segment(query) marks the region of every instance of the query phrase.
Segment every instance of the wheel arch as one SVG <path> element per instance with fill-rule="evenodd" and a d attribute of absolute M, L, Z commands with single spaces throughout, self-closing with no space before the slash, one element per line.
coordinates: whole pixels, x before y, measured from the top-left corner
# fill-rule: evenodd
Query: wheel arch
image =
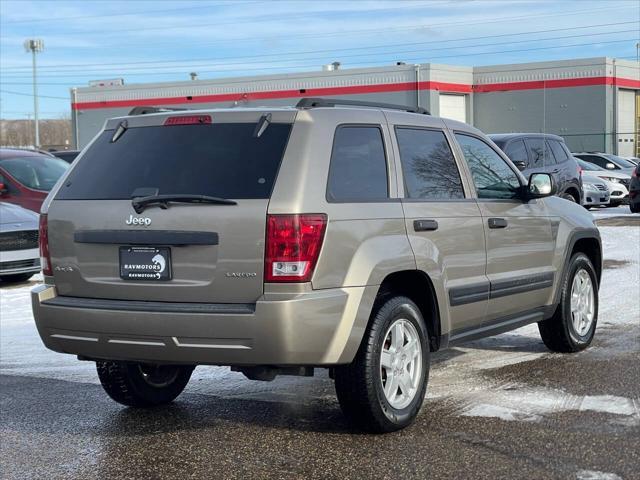
<path fill-rule="evenodd" d="M 373 310 L 382 302 L 393 296 L 399 295 L 403 295 L 411 299 L 418 307 L 423 317 L 428 331 L 430 347 L 431 351 L 436 351 L 440 348 L 442 335 L 441 330 L 441 320 L 438 299 L 434 285 L 430 277 L 424 272 L 420 270 L 404 270 L 388 274 L 380 285 L 376 298 Z"/>
<path fill-rule="evenodd" d="M 560 279 L 564 279 L 569 266 L 570 259 L 577 253 L 584 253 L 589 258 L 595 269 L 598 283 L 600 285 L 602 273 L 602 247 L 599 233 L 597 229 L 575 230 L 571 235 L 567 244 L 561 275 Z M 560 293 L 562 281 L 559 281 L 554 296 L 554 305 L 558 305 L 560 301 Z"/>

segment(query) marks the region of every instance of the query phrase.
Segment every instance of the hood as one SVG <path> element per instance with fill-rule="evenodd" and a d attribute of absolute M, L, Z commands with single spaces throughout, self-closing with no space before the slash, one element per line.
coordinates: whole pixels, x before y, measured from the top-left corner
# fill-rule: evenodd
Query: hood
<path fill-rule="evenodd" d="M 16 205 L 4 202 L 0 202 L 0 223 L 3 231 L 10 230 L 38 229 L 39 215 L 31 211 Z"/>
<path fill-rule="evenodd" d="M 587 183 L 598 184 L 606 185 L 607 182 L 597 176 L 592 175 L 592 172 L 588 172 L 588 174 L 583 173 L 582 177 L 583 183 Z"/>

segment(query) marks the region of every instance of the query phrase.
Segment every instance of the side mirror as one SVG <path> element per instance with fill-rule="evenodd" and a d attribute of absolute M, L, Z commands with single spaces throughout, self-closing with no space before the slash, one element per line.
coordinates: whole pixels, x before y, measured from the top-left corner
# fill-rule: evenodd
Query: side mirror
<path fill-rule="evenodd" d="M 0 196 L 4 196 L 7 192 L 8 194 L 8 189 L 7 189 L 5 184 L 4 183 L 0 183 Z"/>
<path fill-rule="evenodd" d="M 607 168 L 605 169 L 612 170 L 616 169 L 616 167 L 613 163 L 609 162 L 607 162 L 605 167 Z"/>
<path fill-rule="evenodd" d="M 557 191 L 554 179 L 550 174 L 544 173 L 534 173 L 530 175 L 527 190 L 527 198 L 530 199 L 541 198 L 554 195 Z"/>

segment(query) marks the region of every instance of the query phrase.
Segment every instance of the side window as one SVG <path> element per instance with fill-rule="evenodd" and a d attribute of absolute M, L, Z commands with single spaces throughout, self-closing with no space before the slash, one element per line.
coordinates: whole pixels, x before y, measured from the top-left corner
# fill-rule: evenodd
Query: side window
<path fill-rule="evenodd" d="M 597 156 L 591 155 L 582 155 L 578 157 L 590 163 L 592 163 L 604 168 L 607 162 L 605 159 Z"/>
<path fill-rule="evenodd" d="M 476 187 L 478 198 L 499 199 L 509 199 L 516 198 L 519 192 L 520 184 L 519 178 L 504 160 L 486 143 L 478 138 L 463 134 L 456 133 L 455 136 L 462 150 L 471 171 L 474 183 Z"/>
<path fill-rule="evenodd" d="M 526 141 L 527 148 L 529 152 L 529 157 L 530 161 L 527 168 L 543 168 L 545 163 L 544 160 L 546 148 L 545 141 L 543 138 L 527 138 Z"/>
<path fill-rule="evenodd" d="M 560 162 L 555 155 L 550 145 L 550 141 L 549 143 L 548 139 L 545 143 L 545 166 L 552 166 Z"/>
<path fill-rule="evenodd" d="M 388 198 L 388 181 L 385 151 L 381 129 L 376 126 L 340 126 L 336 129 L 331 159 L 327 194 L 329 201 L 366 201 L 383 200 Z"/>
<path fill-rule="evenodd" d="M 519 139 L 510 142 L 505 149 L 505 153 L 509 158 L 513 162 L 524 162 L 524 165 L 528 165 L 529 162 L 526 148 L 523 140 Z"/>
<path fill-rule="evenodd" d="M 549 142 L 551 150 L 553 153 L 557 162 L 558 163 L 562 163 L 569 159 L 569 155 L 566 150 L 563 146 L 562 143 L 556 140 L 550 140 Z"/>
<path fill-rule="evenodd" d="M 460 175 L 451 149 L 443 132 L 414 128 L 396 127 L 396 133 L 400 154 L 407 198 L 433 200 L 443 200 L 464 198 L 464 194 Z"/>

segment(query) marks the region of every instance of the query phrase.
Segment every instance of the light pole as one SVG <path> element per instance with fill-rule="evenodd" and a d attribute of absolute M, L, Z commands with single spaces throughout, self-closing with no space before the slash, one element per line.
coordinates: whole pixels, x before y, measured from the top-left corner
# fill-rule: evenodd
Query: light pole
<path fill-rule="evenodd" d="M 36 54 L 44 50 L 44 42 L 40 39 L 29 39 L 24 42 L 25 51 L 32 53 L 32 63 L 33 85 L 34 118 L 35 126 L 34 130 L 35 134 L 34 143 L 34 147 L 38 148 L 40 145 L 39 136 L 38 113 L 38 99 L 37 90 L 36 67 Z"/>

